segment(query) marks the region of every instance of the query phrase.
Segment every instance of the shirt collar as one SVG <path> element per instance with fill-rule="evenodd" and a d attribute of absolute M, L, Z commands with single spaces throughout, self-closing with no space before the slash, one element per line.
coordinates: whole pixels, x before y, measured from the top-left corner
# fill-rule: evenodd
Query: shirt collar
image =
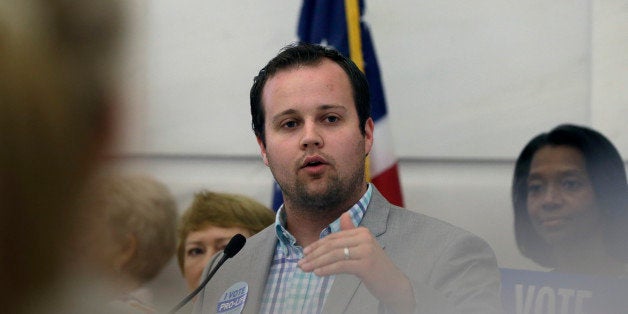
<path fill-rule="evenodd" d="M 296 240 L 293 235 L 291 235 L 285 227 L 286 223 L 286 216 L 283 203 L 277 211 L 275 222 L 275 231 L 280 242 L 288 246 L 296 246 Z M 355 227 L 359 226 L 370 202 L 372 194 L 372 185 L 368 184 L 367 190 L 357 203 L 352 206 L 348 211 Z M 332 233 L 340 231 L 340 218 L 338 218 L 321 231 L 320 238 L 322 238 Z"/>

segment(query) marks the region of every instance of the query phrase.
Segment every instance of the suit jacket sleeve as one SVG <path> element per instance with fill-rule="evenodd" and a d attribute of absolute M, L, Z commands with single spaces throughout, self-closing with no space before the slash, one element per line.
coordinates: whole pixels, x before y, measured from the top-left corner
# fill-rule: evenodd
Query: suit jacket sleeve
<path fill-rule="evenodd" d="M 462 314 L 475 313 L 479 314 L 502 313 L 499 291 L 500 287 L 500 275 L 494 253 L 485 241 L 469 233 L 463 232 L 449 239 L 440 252 L 433 252 L 438 254 L 427 283 L 423 281 L 411 280 L 417 304 L 416 313 L 458 313 Z"/>
<path fill-rule="evenodd" d="M 501 278 L 495 255 L 490 247 L 484 240 L 469 232 L 450 224 L 414 211 L 410 211 L 390 204 L 375 190 L 367 211 L 362 222 L 375 236 L 393 262 L 406 276 L 412 285 L 417 307 L 416 313 L 450 314 L 481 314 L 502 313 L 500 293 Z M 357 310 L 359 303 L 367 303 L 365 299 L 359 299 L 359 302 L 352 302 Z"/>

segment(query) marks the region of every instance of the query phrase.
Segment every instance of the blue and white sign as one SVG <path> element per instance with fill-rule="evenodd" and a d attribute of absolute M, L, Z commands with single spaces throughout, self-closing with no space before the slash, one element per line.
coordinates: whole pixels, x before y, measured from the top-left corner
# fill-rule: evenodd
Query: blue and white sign
<path fill-rule="evenodd" d="M 246 302 L 248 295 L 248 284 L 245 282 L 238 282 L 234 284 L 224 292 L 219 301 L 216 308 L 218 313 L 223 314 L 240 314 L 242 311 Z"/>
<path fill-rule="evenodd" d="M 628 314 L 628 279 L 623 279 L 611 277 L 601 277 L 586 275 L 568 274 L 510 269 L 502 269 L 502 302 L 506 314 Z"/>

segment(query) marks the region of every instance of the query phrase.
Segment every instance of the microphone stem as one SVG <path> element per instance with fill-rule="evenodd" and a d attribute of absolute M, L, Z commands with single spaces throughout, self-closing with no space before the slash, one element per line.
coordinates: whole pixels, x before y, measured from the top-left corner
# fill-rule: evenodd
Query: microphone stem
<path fill-rule="evenodd" d="M 167 313 L 173 314 L 179 310 L 202 290 L 213 276 L 220 267 L 229 257 L 225 253 L 223 255 L 216 265 L 194 291 L 187 296 L 172 309 Z"/>

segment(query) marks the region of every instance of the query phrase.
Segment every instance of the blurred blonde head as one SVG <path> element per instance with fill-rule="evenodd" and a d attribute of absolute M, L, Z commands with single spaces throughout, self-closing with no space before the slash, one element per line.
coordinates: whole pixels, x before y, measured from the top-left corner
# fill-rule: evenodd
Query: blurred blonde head
<path fill-rule="evenodd" d="M 19 313 L 27 310 L 17 305 L 26 304 L 23 300 L 45 292 L 60 275 L 61 263 L 65 258 L 64 249 L 72 238 L 77 210 L 74 204 L 82 184 L 98 165 L 107 148 L 112 132 L 113 81 L 116 46 L 121 28 L 120 7 L 112 0 L 2 0 L 0 4 L 0 225 L 2 246 L 0 296 L 8 312 Z"/>
<path fill-rule="evenodd" d="M 124 283 L 129 290 L 135 289 L 154 278 L 174 255 L 176 243 L 177 210 L 173 195 L 164 184 L 149 176 L 143 175 L 113 175 L 109 174 L 97 178 L 91 182 L 87 195 L 88 199 L 85 205 L 86 211 L 92 212 L 86 214 L 86 225 L 91 227 L 92 231 L 86 230 L 89 236 L 83 244 L 81 253 L 90 254 L 89 258 L 96 258 L 101 270 L 108 272 L 110 277 Z"/>

